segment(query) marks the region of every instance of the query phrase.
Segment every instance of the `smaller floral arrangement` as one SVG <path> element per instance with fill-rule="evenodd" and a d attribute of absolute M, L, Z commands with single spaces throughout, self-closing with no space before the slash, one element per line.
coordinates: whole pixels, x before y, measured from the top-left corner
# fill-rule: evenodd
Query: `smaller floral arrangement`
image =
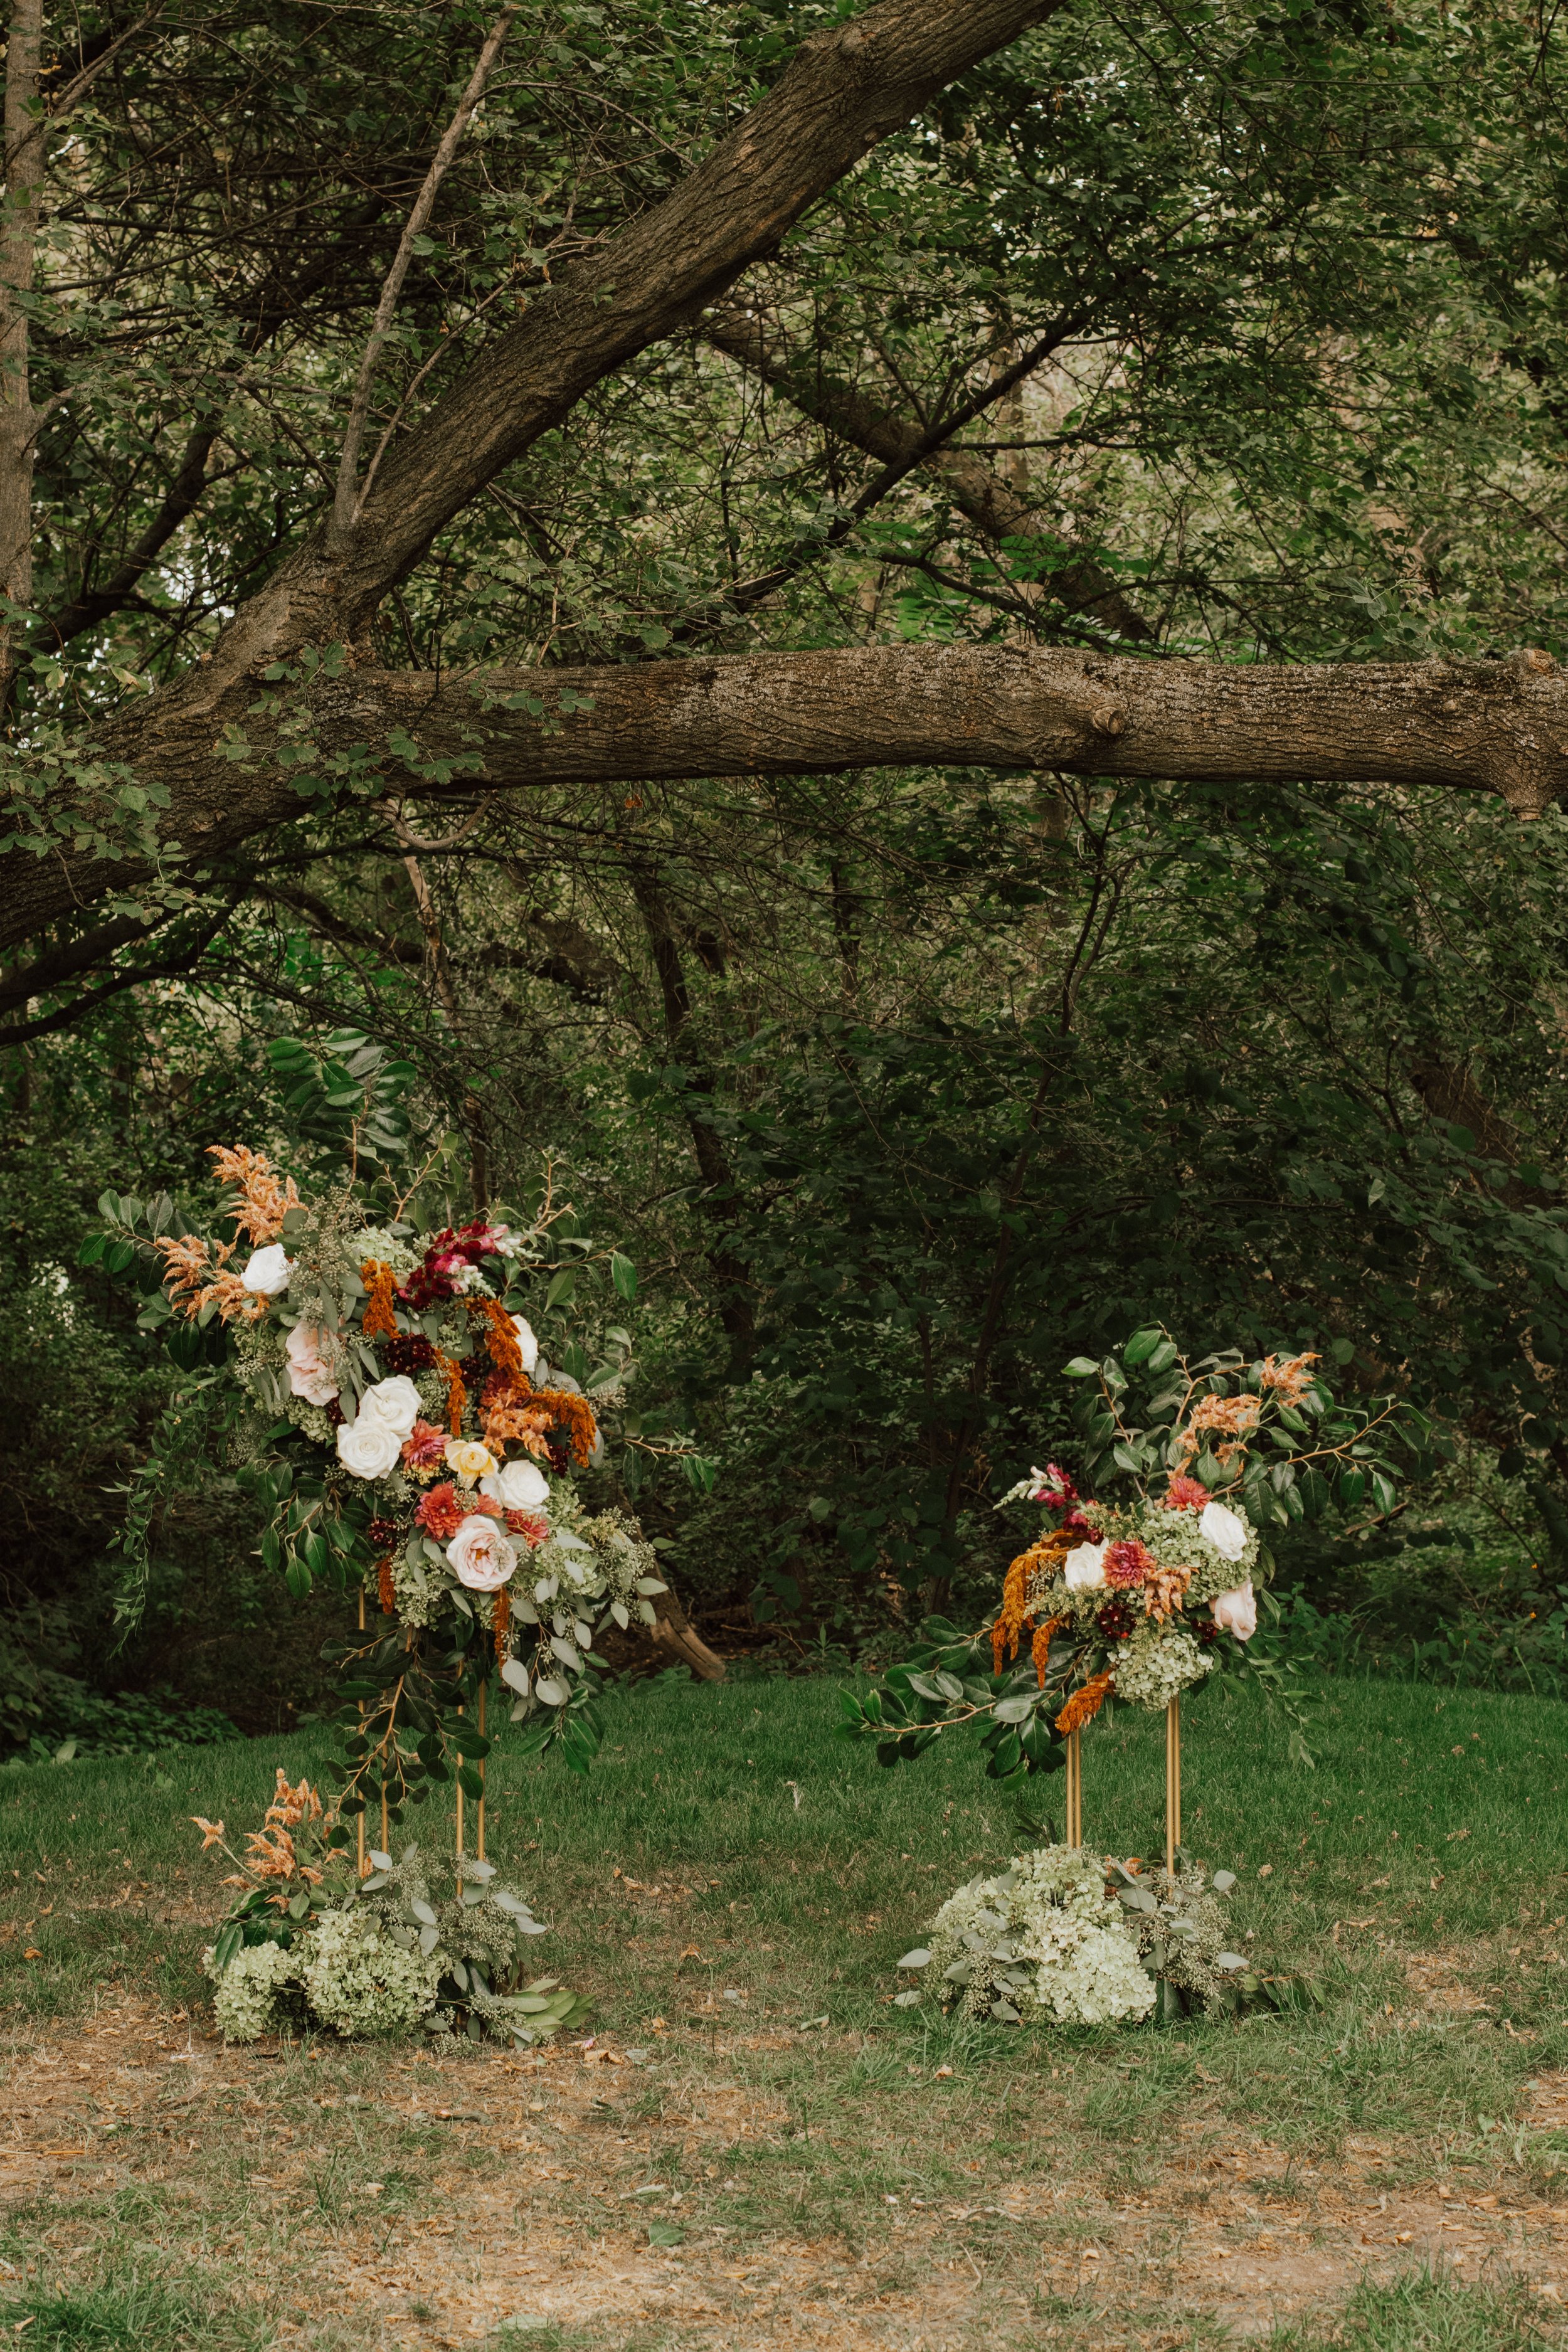
<path fill-rule="evenodd" d="M 548 1977 L 528 1980 L 524 1959 L 531 1938 L 548 1931 L 488 1862 L 467 1856 L 426 1857 L 410 1843 L 398 1860 L 373 1852 L 368 1874 L 358 1878 L 348 1851 L 349 1832 L 306 1780 L 291 1786 L 281 1768 L 261 1829 L 247 1833 L 243 1858 L 226 1843 L 225 1823 L 193 1816 L 207 1850 L 216 1846 L 237 1866 L 225 1882 L 237 1895 L 202 1962 L 215 1988 L 215 2015 L 226 2039 L 245 2042 L 282 2029 L 330 2031 L 344 2038 L 396 2035 L 417 2028 L 528 2046 L 584 2017 L 587 2005 Z"/>
<path fill-rule="evenodd" d="M 842 1737 L 874 1739 L 885 1765 L 914 1759 L 944 1730 L 971 1724 L 981 1731 L 990 1775 L 1005 1782 L 1063 1766 L 1066 1743 L 1112 1698 L 1153 1712 L 1220 1671 L 1247 1675 L 1292 1718 L 1291 1752 L 1307 1761 L 1289 1661 L 1258 1633 L 1258 1599 L 1272 1567 L 1263 1531 L 1329 1508 L 1393 1507 L 1396 1448 L 1417 1475 L 1429 1465 L 1431 1428 L 1417 1413 L 1388 1402 L 1347 1406 L 1333 1398 L 1314 1352 L 1247 1359 L 1232 1349 L 1190 1363 L 1163 1326 L 1149 1327 L 1100 1363 L 1075 1358 L 1066 1373 L 1095 1383 L 1079 1417 L 1084 1444 L 1083 1485 L 1053 1462 L 1016 1484 L 995 1507 L 1028 1502 L 1044 1507 L 1045 1528 L 1010 1564 L 992 1622 L 973 1638 L 942 1621 L 928 1621 L 923 1645 L 868 1694 L 845 1694 Z M 1126 1496 L 1095 1500 L 1088 1480 L 1101 1473 L 1131 1487 Z"/>
<path fill-rule="evenodd" d="M 1316 1997 L 1303 1979 L 1260 1974 L 1242 1953 L 1227 1948 L 1222 1902 L 1237 1883 L 1230 1871 L 1209 1873 L 1183 1853 L 1173 1872 L 1054 1843 L 1016 1856 L 998 1876 L 974 1878 L 947 1899 L 930 1927 L 930 1943 L 903 1955 L 900 1969 L 921 1972 L 921 1983 L 895 1996 L 896 2006 L 917 2007 L 933 1990 L 943 2010 L 986 2022 L 1098 2026 L 1262 2008 L 1285 2010 L 1311 2005 Z"/>

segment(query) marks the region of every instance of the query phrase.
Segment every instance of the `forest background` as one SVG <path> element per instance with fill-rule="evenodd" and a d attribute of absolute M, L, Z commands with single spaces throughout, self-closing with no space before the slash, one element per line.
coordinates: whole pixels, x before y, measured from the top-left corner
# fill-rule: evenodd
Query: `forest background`
<path fill-rule="evenodd" d="M 156 881 L 39 927 L 0 976 L 1 1743 L 16 1754 L 140 1743 L 311 1713 L 342 1595 L 286 1600 L 259 1559 L 254 1508 L 199 1456 L 208 1402 L 91 1243 L 103 1192 L 206 1204 L 205 1146 L 244 1140 L 319 1185 L 334 1150 L 291 1109 L 269 1044 L 368 1037 L 395 1058 L 430 1223 L 553 1185 L 576 1233 L 636 1261 L 636 1391 L 614 1472 L 710 1643 L 781 1664 L 874 1655 L 931 1604 L 963 1618 L 1017 1546 L 992 1502 L 1037 1460 L 1073 1457 L 1060 1366 L 1160 1315 L 1191 1345 L 1321 1349 L 1346 1387 L 1407 1393 L 1452 1439 L 1443 1477 L 1400 1506 L 1303 1521 L 1280 1546 L 1279 1595 L 1295 1635 L 1330 1664 L 1568 1689 L 1567 815 L 1430 785 L 1099 780 L 1024 765 L 478 789 L 479 754 L 323 761 L 289 696 L 363 657 L 449 683 L 501 662 L 540 677 L 531 713 L 569 745 L 576 704 L 552 670 L 856 646 L 1055 646 L 1161 663 L 1492 663 L 1568 652 L 1564 32 L 1542 0 L 1066 0 L 881 139 L 730 289 L 605 374 L 455 517 L 348 646 L 310 649 L 255 685 L 298 788 L 282 821 L 227 855 L 153 856 Z M 0 509 L 9 593 L 8 851 L 36 867 L 156 822 L 157 792 L 89 759 L 103 718 L 199 671 L 227 618 L 342 496 L 344 426 L 364 385 L 363 465 L 553 284 L 657 206 L 777 80 L 798 44 L 858 12 L 771 0 L 524 1 L 422 227 L 409 215 L 494 20 L 466 5 L 58 11 L 22 0 L 10 30 Z M 128 1503 L 150 1513 L 150 1602 L 128 1641 L 114 1608 Z M 377 300 L 399 257 L 407 271 L 367 371 Z M 582 1274 L 574 1315 L 627 1316 Z M 94 776 L 113 820 L 79 814 Z"/>

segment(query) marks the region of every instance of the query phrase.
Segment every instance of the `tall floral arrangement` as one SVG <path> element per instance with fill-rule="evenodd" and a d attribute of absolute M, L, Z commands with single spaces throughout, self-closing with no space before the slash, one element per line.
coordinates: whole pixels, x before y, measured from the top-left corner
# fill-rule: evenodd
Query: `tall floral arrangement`
<path fill-rule="evenodd" d="M 362 1630 L 329 1651 L 346 1673 L 340 1817 L 378 1800 L 386 1817 L 451 1777 L 476 1797 L 488 1741 L 475 1706 L 499 1674 L 525 1745 L 557 1743 L 566 1762 L 584 1769 L 597 1745 L 591 1658 L 605 1627 L 654 1622 L 653 1598 L 665 1589 L 656 1551 L 626 1511 L 591 1503 L 580 1481 L 605 1457 L 601 1414 L 619 1403 L 630 1362 L 631 1334 L 614 1322 L 599 1332 L 605 1360 L 595 1366 L 565 1324 L 578 1289 L 605 1273 L 614 1301 L 635 1297 L 635 1269 L 620 1252 L 595 1252 L 547 1181 L 524 1218 L 493 1214 L 424 1226 L 406 1213 L 421 1182 L 399 1192 L 389 1177 L 390 1115 L 372 1099 L 380 1051 L 361 1042 L 334 1096 L 329 1078 L 301 1108 L 308 1133 L 341 1101 L 353 1105 L 348 1173 L 313 1192 L 254 1147 L 226 1143 L 209 1150 L 221 1204 L 208 1230 L 187 1223 L 166 1194 L 148 1203 L 104 1196 L 108 1228 L 94 1243 L 110 1271 L 154 1274 L 141 1321 L 165 1329 L 176 1361 L 198 1371 L 231 1462 L 267 1513 L 261 1556 L 300 1594 L 323 1577 L 363 1595 Z M 556 1332 L 549 1360 L 531 1317 Z"/>
<path fill-rule="evenodd" d="M 1250 1360 L 1233 1349 L 1191 1362 L 1163 1326 L 1151 1326 L 1101 1361 L 1076 1358 L 1065 1370 L 1087 1388 L 1078 1417 L 1084 1446 L 1080 1480 L 1054 1463 L 1016 1484 L 996 1506 L 1041 1505 L 1045 1524 L 1008 1567 L 997 1609 L 975 1638 L 932 1620 L 921 1650 L 867 1695 L 845 1695 L 845 1735 L 875 1738 L 884 1763 L 913 1759 L 944 1729 L 972 1723 L 982 1732 L 991 1775 L 1006 1780 L 1060 1767 L 1066 1738 L 1092 1720 L 1110 1697 L 1152 1711 L 1220 1671 L 1249 1674 L 1296 1717 L 1293 1742 L 1301 1754 L 1300 1716 L 1291 1704 L 1289 1661 L 1258 1634 L 1259 1594 L 1272 1569 L 1267 1532 L 1338 1506 L 1346 1512 L 1394 1507 L 1396 1474 L 1424 1469 L 1436 1444 L 1427 1422 L 1394 1400 L 1336 1401 L 1316 1352 L 1275 1352 Z M 1122 1493 L 1095 1496 L 1101 1479 Z"/>

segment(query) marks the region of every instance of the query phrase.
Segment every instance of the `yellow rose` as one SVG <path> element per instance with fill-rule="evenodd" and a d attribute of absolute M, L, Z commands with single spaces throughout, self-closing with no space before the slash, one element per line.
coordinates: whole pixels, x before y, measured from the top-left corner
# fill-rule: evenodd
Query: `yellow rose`
<path fill-rule="evenodd" d="M 476 1485 L 479 1479 L 495 1472 L 498 1465 L 495 1458 L 488 1447 L 478 1440 L 448 1439 L 445 1448 L 446 1463 L 458 1481 L 467 1486 Z"/>

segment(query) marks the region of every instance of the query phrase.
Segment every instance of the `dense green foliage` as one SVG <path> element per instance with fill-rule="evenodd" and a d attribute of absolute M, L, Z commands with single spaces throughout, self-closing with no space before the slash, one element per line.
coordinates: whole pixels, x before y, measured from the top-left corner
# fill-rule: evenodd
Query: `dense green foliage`
<path fill-rule="evenodd" d="M 1068 1437 L 1060 1365 L 1153 1314 L 1215 1345 L 1322 1349 L 1348 1389 L 1398 1389 L 1450 1431 L 1459 1464 L 1419 1522 L 1463 1538 L 1396 1552 L 1402 1521 L 1374 1510 L 1283 1553 L 1320 1650 L 1558 1685 L 1568 1595 L 1568 1220 L 1564 1213 L 1568 820 L 1517 827 L 1499 803 L 1345 787 L 1240 791 L 926 773 L 522 796 L 432 819 L 342 790 L 302 754 L 300 820 L 177 902 L 151 945 L 35 1001 L 4 1068 L 0 1296 L 12 1441 L 0 1548 L 0 1698 L 9 1736 L 68 1729 L 68 1679 L 165 1681 L 253 1726 L 312 1699 L 320 1624 L 278 1612 L 243 1497 L 210 1471 L 160 1508 L 148 1628 L 116 1657 L 108 1558 L 127 1484 L 180 1380 L 79 1247 L 100 1190 L 192 1192 L 209 1140 L 301 1149 L 264 1045 L 356 1024 L 413 1066 L 415 1124 L 450 1141 L 448 1181 L 504 1202 L 552 1165 L 587 1229 L 622 1235 L 643 1268 L 638 1401 L 721 1465 L 710 1496 L 645 1454 L 632 1498 L 711 1622 L 856 1647 L 923 1603 L 968 1612 L 1008 1557 L 993 1497 Z M 1093 7 L 1081 0 L 876 150 L 723 307 L 610 378 L 451 531 L 375 624 L 381 657 L 431 668 L 924 637 L 1087 643 L 1163 656 L 1494 656 L 1524 639 L 1564 654 L 1559 78 L 1564 34 L 1492 5 Z M 24 804 L 108 698 L 185 667 L 328 489 L 343 404 L 398 227 L 480 37 L 476 12 L 398 4 L 368 18 L 273 5 L 220 40 L 177 9 L 117 55 L 60 138 L 34 323 L 40 530 Z M 802 5 L 581 6 L 530 5 L 416 254 L 378 394 L 375 433 L 417 413 L 550 269 L 661 194 L 830 10 Z M 968 476 L 879 465 L 868 414 L 970 455 Z"/>

